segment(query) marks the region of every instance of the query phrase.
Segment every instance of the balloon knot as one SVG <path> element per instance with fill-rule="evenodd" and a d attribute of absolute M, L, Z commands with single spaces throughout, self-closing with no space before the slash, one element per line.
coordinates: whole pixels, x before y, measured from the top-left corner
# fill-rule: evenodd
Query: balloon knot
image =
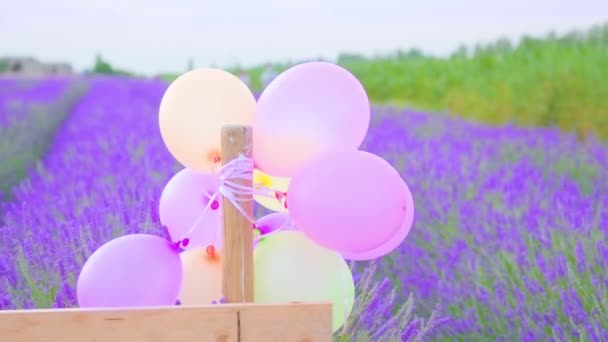
<path fill-rule="evenodd" d="M 213 163 L 215 163 L 216 164 L 221 162 L 221 156 L 217 153 L 213 153 L 211 158 Z"/>
<path fill-rule="evenodd" d="M 217 210 L 219 207 L 219 202 L 216 200 L 214 200 L 211 204 L 210 208 L 213 210 Z"/>
<path fill-rule="evenodd" d="M 225 299 L 223 297 L 218 300 L 212 300 L 212 303 L 210 304 L 225 304 L 227 303 Z"/>
<path fill-rule="evenodd" d="M 215 255 L 216 250 L 214 246 L 212 245 L 210 245 L 206 247 L 206 252 L 209 257 L 214 257 Z"/>
<path fill-rule="evenodd" d="M 189 238 L 185 238 L 179 242 L 181 243 L 181 244 L 183 248 L 187 247 L 189 243 Z"/>

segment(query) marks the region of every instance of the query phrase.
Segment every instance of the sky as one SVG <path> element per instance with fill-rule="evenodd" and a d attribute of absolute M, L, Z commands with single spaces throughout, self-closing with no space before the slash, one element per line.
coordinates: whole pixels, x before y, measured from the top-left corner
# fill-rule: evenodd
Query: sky
<path fill-rule="evenodd" d="M 595 24 L 608 22 L 608 2 L 601 0 L 515 0 L 508 1 L 480 0 L 310 0 L 306 1 L 270 0 L 170 0 L 0 0 L 0 56 L 31 56 L 47 62 L 70 62 L 78 71 L 91 67 L 98 52 L 115 67 L 149 75 L 167 72 L 183 72 L 192 58 L 195 67 L 211 66 L 230 67 L 238 64 L 246 67 L 270 61 L 281 62 L 318 58 L 335 59 L 339 53 L 350 52 L 370 56 L 415 48 L 434 55 L 446 55 L 462 43 L 469 45 L 493 41 L 501 36 L 517 41 L 522 35 L 541 36 L 551 31 L 561 33 L 578 28 L 588 28 Z"/>

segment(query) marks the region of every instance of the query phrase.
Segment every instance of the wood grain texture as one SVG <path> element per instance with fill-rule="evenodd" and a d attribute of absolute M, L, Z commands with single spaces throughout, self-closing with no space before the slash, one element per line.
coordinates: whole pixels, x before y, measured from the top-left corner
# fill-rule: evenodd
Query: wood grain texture
<path fill-rule="evenodd" d="M 0 311 L 0 341 L 21 342 L 87 342 L 91 341 L 102 342 L 246 342 L 332 342 L 332 306 L 328 303 L 248 304 L 228 304 L 204 306 L 175 306 L 154 308 L 122 309 L 60 309 Z"/>
<path fill-rule="evenodd" d="M 238 307 L 216 305 L 209 307 L 179 307 L 136 309 L 101 309 L 97 310 L 79 309 L 0 311 L 0 340 L 15 342 L 35 342 L 39 341 L 58 342 L 86 342 L 90 341 L 101 342 L 158 342 L 181 341 L 238 342 L 239 337 L 238 322 Z"/>
<path fill-rule="evenodd" d="M 223 209 L 223 246 L 222 250 L 223 266 L 223 297 L 229 303 L 238 303 L 253 302 L 253 224 L 239 212 L 229 200 L 222 198 Z M 222 130 L 222 159 L 224 165 L 241 154 L 251 158 L 252 135 L 250 126 L 225 126 Z M 240 206 L 253 218 L 253 201 L 242 201 Z M 252 188 L 252 180 L 247 181 L 243 180 L 237 183 Z"/>
<path fill-rule="evenodd" d="M 259 305 L 244 307 L 240 310 L 240 326 L 241 342 L 256 342 L 260 341 L 269 342 L 331 342 L 333 338 L 332 329 L 332 303 L 293 303 L 295 304 L 265 305 Z"/>

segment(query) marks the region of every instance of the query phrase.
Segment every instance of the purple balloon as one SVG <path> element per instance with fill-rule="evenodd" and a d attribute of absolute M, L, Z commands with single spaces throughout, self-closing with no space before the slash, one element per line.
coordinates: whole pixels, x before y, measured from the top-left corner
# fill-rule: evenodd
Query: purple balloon
<path fill-rule="evenodd" d="M 204 212 L 205 208 L 209 202 L 209 196 L 218 190 L 220 183 L 219 179 L 212 175 L 185 168 L 173 176 L 166 185 L 160 197 L 159 206 L 159 214 L 161 223 L 166 226 L 173 242 L 177 242 L 196 223 L 195 229 L 188 236 L 189 241 L 185 249 L 204 247 L 212 245 L 217 249 L 221 249 L 221 198 L 218 196 L 212 206 Z"/>
<path fill-rule="evenodd" d="M 282 227 L 281 231 L 295 230 L 289 223 L 289 214 L 281 212 L 279 213 L 272 213 L 268 215 L 264 216 L 256 221 L 256 226 L 260 232 L 262 236 L 269 233 L 273 232 Z"/>
<path fill-rule="evenodd" d="M 175 246 L 168 241 L 156 236 L 145 234 L 133 234 L 117 238 L 103 245 L 92 254 L 83 266 L 77 282 L 77 298 L 80 307 L 133 307 L 175 305 L 181 287 L 183 270 L 179 252 Z"/>
<path fill-rule="evenodd" d="M 413 200 L 408 186 L 398 173 L 388 162 L 373 154 L 362 151 L 344 151 L 337 153 L 330 153 L 309 162 L 292 178 L 287 196 L 290 214 L 297 227 L 320 245 L 335 250 L 347 258 L 355 260 L 367 260 L 385 255 L 401 243 L 409 231 L 413 221 Z"/>
<path fill-rule="evenodd" d="M 370 104 L 364 88 L 354 75 L 340 66 L 325 62 L 310 62 L 297 65 L 283 72 L 271 82 L 261 95 L 258 101 L 252 127 L 253 141 L 253 157 L 259 169 L 274 176 L 283 177 L 292 177 L 307 161 L 325 153 L 338 149 L 357 150 L 366 136 L 370 121 Z"/>

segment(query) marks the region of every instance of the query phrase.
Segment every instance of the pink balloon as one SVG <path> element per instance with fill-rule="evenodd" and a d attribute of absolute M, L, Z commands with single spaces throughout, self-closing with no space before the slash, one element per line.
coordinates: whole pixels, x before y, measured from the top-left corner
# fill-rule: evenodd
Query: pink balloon
<path fill-rule="evenodd" d="M 409 233 L 413 224 L 415 208 L 412 195 L 408 186 L 406 184 L 407 198 L 406 196 L 407 204 L 407 208 L 411 208 L 411 210 L 406 210 L 404 222 L 396 233 L 387 241 L 378 247 L 364 252 L 354 252 L 356 253 L 343 252 L 342 255 L 346 260 L 372 260 L 387 255 L 401 245 Z"/>
<path fill-rule="evenodd" d="M 259 169 L 274 176 L 291 177 L 308 161 L 322 154 L 335 150 L 354 150 L 358 149 L 367 133 L 370 121 L 370 107 L 368 97 L 361 83 L 347 70 L 334 64 L 323 62 L 311 62 L 298 65 L 287 70 L 274 79 L 263 92 L 258 101 L 253 121 L 253 157 Z"/>
<path fill-rule="evenodd" d="M 262 236 L 269 233 L 273 232 L 282 227 L 281 231 L 296 230 L 288 222 L 290 217 L 288 213 L 281 212 L 279 213 L 272 213 L 262 217 L 256 221 L 256 226 L 259 230 Z"/>
<path fill-rule="evenodd" d="M 84 265 L 79 276 L 77 284 L 77 298 L 80 307 L 132 307 L 174 305 L 180 290 L 182 279 L 182 266 L 178 250 L 168 241 L 156 236 L 145 234 L 134 234 L 120 237 L 110 241 L 102 246 L 91 255 Z"/>
<path fill-rule="evenodd" d="M 220 183 L 219 179 L 212 175 L 185 168 L 172 177 L 165 187 L 160 197 L 159 214 L 161 223 L 166 226 L 173 242 L 177 242 L 196 222 L 196 227 L 188 237 L 189 241 L 185 249 L 204 247 L 212 245 L 217 249 L 221 249 L 221 199 L 218 195 L 215 204 L 204 212 L 209 200 L 209 196 L 218 190 Z"/>
<path fill-rule="evenodd" d="M 397 171 L 388 162 L 373 154 L 362 151 L 344 151 L 327 154 L 307 163 L 292 179 L 287 196 L 289 212 L 297 227 L 320 245 L 334 250 L 353 259 L 364 260 L 384 255 L 396 247 L 394 244 L 403 240 L 399 235 L 407 235 L 413 220 L 413 201 L 408 187 Z"/>

